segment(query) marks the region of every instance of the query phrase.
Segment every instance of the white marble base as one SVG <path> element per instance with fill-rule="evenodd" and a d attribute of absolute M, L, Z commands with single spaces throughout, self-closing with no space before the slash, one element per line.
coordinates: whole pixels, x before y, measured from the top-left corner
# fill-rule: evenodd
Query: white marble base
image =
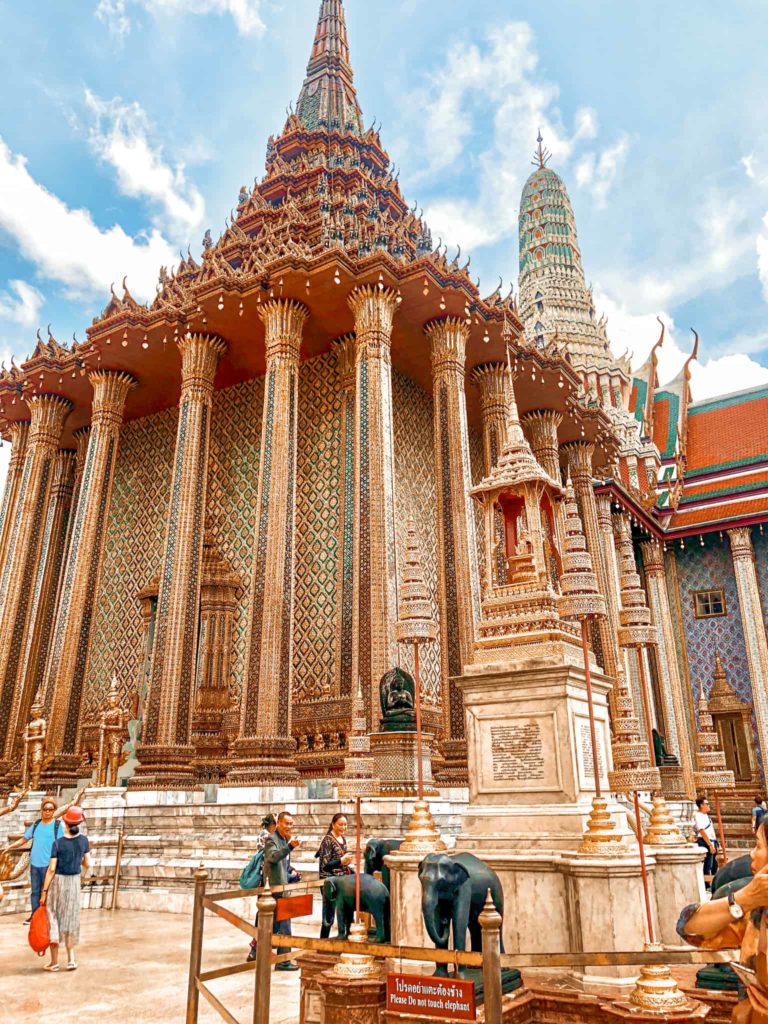
<path fill-rule="evenodd" d="M 575 852 L 581 840 L 595 791 L 585 674 L 583 668 L 564 663 L 528 660 L 512 664 L 471 664 L 458 681 L 466 710 L 470 792 L 469 806 L 463 820 L 462 837 L 487 841 L 489 837 L 502 837 L 514 848 L 570 849 Z M 604 790 L 608 791 L 607 773 L 612 769 L 607 700 L 609 681 L 597 670 L 591 679 L 598 751 L 598 769 Z M 624 816 L 616 806 L 617 821 L 623 834 L 629 833 Z"/>

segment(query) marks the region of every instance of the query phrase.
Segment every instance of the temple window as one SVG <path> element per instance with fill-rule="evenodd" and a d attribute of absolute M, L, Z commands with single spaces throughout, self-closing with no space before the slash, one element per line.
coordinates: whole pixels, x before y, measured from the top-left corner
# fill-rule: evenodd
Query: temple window
<path fill-rule="evenodd" d="M 697 591 L 693 593 L 694 605 L 694 612 L 697 619 L 711 618 L 716 617 L 725 616 L 727 613 L 724 590 L 706 590 L 704 591 Z"/>

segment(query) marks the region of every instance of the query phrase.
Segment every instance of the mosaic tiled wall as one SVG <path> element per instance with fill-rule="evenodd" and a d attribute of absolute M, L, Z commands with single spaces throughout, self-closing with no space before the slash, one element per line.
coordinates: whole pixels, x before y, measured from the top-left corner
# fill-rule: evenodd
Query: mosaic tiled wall
<path fill-rule="evenodd" d="M 699 687 L 703 681 L 708 693 L 713 681 L 715 648 L 718 647 L 731 684 L 741 700 L 751 702 L 751 686 L 743 636 L 742 622 L 730 550 L 727 539 L 721 544 L 718 538 L 706 537 L 704 548 L 699 545 L 698 539 L 689 543 L 687 550 L 676 552 L 684 627 L 694 699 L 698 699 Z M 728 615 L 722 617 L 695 619 L 693 592 L 708 589 L 724 589 Z"/>
<path fill-rule="evenodd" d="M 142 656 L 142 622 L 136 594 L 160 571 L 176 434 L 178 409 L 171 410 L 125 424 L 121 430 L 101 580 L 92 632 L 92 641 L 85 692 L 84 713 L 88 718 L 105 699 L 112 675 L 116 671 L 125 704 L 135 691 L 138 682 Z"/>
<path fill-rule="evenodd" d="M 136 594 L 160 571 L 177 420 L 176 409 L 127 424 L 122 431 L 90 663 L 85 714 L 90 714 L 104 701 L 113 669 L 117 670 L 124 698 L 136 687 L 142 662 L 142 622 Z M 335 639 L 337 627 L 340 443 L 340 395 L 334 357 L 329 354 L 302 364 L 300 384 L 294 656 L 294 683 L 298 700 L 320 692 L 330 673 L 335 678 Z M 233 687 L 241 691 L 247 653 L 250 602 L 250 579 L 258 480 L 263 388 L 263 377 L 215 394 L 210 445 L 208 516 L 217 547 L 243 581 L 243 590 L 235 615 L 232 672 Z M 404 550 L 407 516 L 412 510 L 418 522 L 425 574 L 430 590 L 434 613 L 438 617 L 432 400 L 407 378 L 393 374 L 398 539 L 398 552 Z M 440 702 L 440 642 L 423 651 L 422 676 L 426 702 Z M 403 664 L 410 665 L 410 651 L 404 652 Z"/>
<path fill-rule="evenodd" d="M 752 540 L 755 553 L 758 582 L 760 591 L 764 622 L 768 623 L 768 532 L 760 533 L 756 526 L 752 531 Z"/>
<path fill-rule="evenodd" d="M 435 620 L 439 622 L 437 591 L 437 551 L 433 416 L 432 398 L 425 393 L 411 380 L 393 371 L 393 407 L 395 451 L 396 519 L 398 563 L 405 549 L 407 521 L 411 513 L 415 518 L 422 557 L 422 564 L 429 592 Z M 425 645 L 422 649 L 420 662 L 422 687 L 425 703 L 437 704 L 440 700 L 440 639 L 436 643 Z M 401 665 L 412 672 L 412 650 L 401 647 Z"/>
<path fill-rule="evenodd" d="M 217 392 L 214 397 L 209 464 L 208 491 L 208 519 L 220 553 L 241 579 L 243 588 L 234 616 L 233 634 L 232 685 L 241 693 L 245 669 L 251 601 L 251 579 L 257 498 L 264 383 L 263 377 Z"/>
<path fill-rule="evenodd" d="M 298 423 L 294 646 L 293 658 L 295 695 L 298 700 L 322 696 L 324 682 L 334 682 L 336 676 L 337 595 L 339 547 L 339 487 L 341 468 L 341 439 L 340 434 L 341 394 L 334 356 L 330 353 L 301 364 Z"/>

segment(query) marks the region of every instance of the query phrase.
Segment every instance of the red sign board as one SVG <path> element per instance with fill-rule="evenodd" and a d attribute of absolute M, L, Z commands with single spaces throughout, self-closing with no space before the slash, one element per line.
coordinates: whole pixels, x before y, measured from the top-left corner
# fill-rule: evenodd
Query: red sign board
<path fill-rule="evenodd" d="M 459 1021 L 476 1021 L 475 987 L 473 981 L 463 979 L 390 973 L 387 977 L 387 1011 L 408 1014 L 446 1018 Z"/>
<path fill-rule="evenodd" d="M 313 900 L 311 892 L 306 894 L 283 896 L 276 900 L 275 920 L 279 921 L 283 921 L 301 917 L 310 916 L 313 911 Z"/>

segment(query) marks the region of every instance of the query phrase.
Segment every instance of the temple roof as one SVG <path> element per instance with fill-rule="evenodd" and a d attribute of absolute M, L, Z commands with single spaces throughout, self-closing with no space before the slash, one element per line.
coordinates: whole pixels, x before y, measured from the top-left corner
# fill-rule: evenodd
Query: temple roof
<path fill-rule="evenodd" d="M 320 128 L 349 132 L 358 136 L 363 134 L 362 113 L 358 103 L 353 78 L 345 17 L 342 0 L 322 0 L 314 42 L 305 80 L 298 99 L 297 115 L 302 124 L 311 131 Z"/>

